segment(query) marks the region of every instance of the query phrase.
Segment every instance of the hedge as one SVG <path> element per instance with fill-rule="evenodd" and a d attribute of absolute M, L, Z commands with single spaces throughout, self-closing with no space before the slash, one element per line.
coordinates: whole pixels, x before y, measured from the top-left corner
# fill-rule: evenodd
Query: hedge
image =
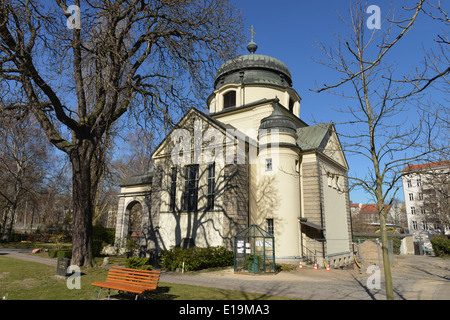
<path fill-rule="evenodd" d="M 234 253 L 224 247 L 216 247 L 200 248 L 196 247 L 187 249 L 183 249 L 178 247 L 168 250 L 162 251 L 161 258 L 164 268 L 169 271 L 175 271 L 179 268 L 183 268 L 183 261 L 184 263 L 184 271 L 195 271 L 209 268 L 230 266 L 234 264 Z"/>
<path fill-rule="evenodd" d="M 450 239 L 448 239 L 444 236 L 440 235 L 436 235 L 438 236 L 435 236 L 430 240 L 435 256 L 440 257 L 446 256 L 450 255 Z"/>
<path fill-rule="evenodd" d="M 49 250 L 48 254 L 50 258 L 69 258 L 69 260 L 72 256 L 72 250 L 69 250 L 65 249 L 63 250 Z"/>
<path fill-rule="evenodd" d="M 99 256 L 101 255 L 101 251 L 105 246 L 113 244 L 115 239 L 115 229 L 113 228 L 106 228 L 101 225 L 95 225 L 93 226 L 92 235 L 93 238 L 92 243 L 92 251 L 94 256 Z"/>
<path fill-rule="evenodd" d="M 101 241 L 106 243 L 107 244 L 113 244 L 115 240 L 115 229 L 113 228 L 106 228 L 101 225 L 94 225 L 92 231 L 92 236 L 94 240 L 101 240 Z"/>

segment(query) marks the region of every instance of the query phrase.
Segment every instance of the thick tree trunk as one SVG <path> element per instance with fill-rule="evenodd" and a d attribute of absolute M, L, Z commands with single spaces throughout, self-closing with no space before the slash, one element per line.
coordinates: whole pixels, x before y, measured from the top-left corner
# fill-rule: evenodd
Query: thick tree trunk
<path fill-rule="evenodd" d="M 93 266 L 92 241 L 92 200 L 91 169 L 91 163 L 88 148 L 81 148 L 81 147 L 71 152 L 70 157 L 73 169 L 73 210 L 72 233 L 72 260 L 70 264 L 80 266 Z"/>

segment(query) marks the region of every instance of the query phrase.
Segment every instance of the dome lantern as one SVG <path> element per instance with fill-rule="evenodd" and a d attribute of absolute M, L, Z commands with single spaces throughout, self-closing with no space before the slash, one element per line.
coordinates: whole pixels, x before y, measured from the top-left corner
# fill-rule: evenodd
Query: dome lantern
<path fill-rule="evenodd" d="M 252 38 L 247 47 L 249 54 L 240 56 L 237 57 L 225 62 L 218 70 L 215 77 L 214 86 L 216 90 L 227 84 L 246 84 L 272 85 L 284 88 L 292 87 L 292 79 L 291 74 L 287 66 L 279 60 L 270 56 L 258 54 L 255 53 L 259 46 L 254 41 L 253 36 L 254 32 L 252 26 Z"/>

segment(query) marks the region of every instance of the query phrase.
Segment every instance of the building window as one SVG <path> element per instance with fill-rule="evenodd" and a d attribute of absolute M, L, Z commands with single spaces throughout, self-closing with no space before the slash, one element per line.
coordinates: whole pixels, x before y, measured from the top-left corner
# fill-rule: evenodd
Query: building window
<path fill-rule="evenodd" d="M 411 180 L 407 180 L 407 187 L 412 187 L 412 185 Z"/>
<path fill-rule="evenodd" d="M 416 221 L 412 221 L 412 226 L 414 230 L 417 230 L 417 222 Z"/>
<path fill-rule="evenodd" d="M 414 200 L 414 196 L 413 193 L 409 193 L 409 200 Z"/>
<path fill-rule="evenodd" d="M 340 182 L 339 177 L 338 175 L 335 175 L 333 181 L 333 188 L 338 189 L 339 191 L 339 186 Z"/>
<path fill-rule="evenodd" d="M 274 223 L 273 219 L 266 219 L 266 231 L 271 234 L 273 235 L 274 233 Z"/>
<path fill-rule="evenodd" d="M 197 211 L 198 199 L 198 180 L 199 166 L 197 165 L 186 166 L 185 175 L 185 187 L 183 197 L 183 202 L 182 207 L 184 211 Z"/>
<path fill-rule="evenodd" d="M 272 158 L 267 158 L 269 159 L 266 159 L 265 167 L 265 171 L 272 171 Z"/>
<path fill-rule="evenodd" d="M 231 91 L 223 95 L 224 103 L 224 108 L 236 107 L 236 91 Z"/>
<path fill-rule="evenodd" d="M 292 114 L 294 110 L 294 102 L 290 97 L 289 102 L 289 110 Z"/>
<path fill-rule="evenodd" d="M 423 194 L 421 193 L 418 194 L 419 200 L 423 200 Z"/>
<path fill-rule="evenodd" d="M 415 213 L 415 207 L 411 207 L 411 214 L 414 215 Z"/>
<path fill-rule="evenodd" d="M 420 187 L 421 185 L 421 179 L 417 179 L 417 186 Z"/>
<path fill-rule="evenodd" d="M 169 204 L 169 209 L 171 212 L 175 212 L 176 204 L 176 190 L 177 172 L 177 168 L 172 168 L 171 175 L 170 195 Z"/>
<path fill-rule="evenodd" d="M 207 204 L 207 210 L 213 210 L 214 208 L 215 194 L 215 163 L 213 163 L 208 165 L 208 185 Z"/>
<path fill-rule="evenodd" d="M 422 206 L 421 210 L 421 214 L 425 215 L 426 213 L 425 207 L 424 209 Z"/>

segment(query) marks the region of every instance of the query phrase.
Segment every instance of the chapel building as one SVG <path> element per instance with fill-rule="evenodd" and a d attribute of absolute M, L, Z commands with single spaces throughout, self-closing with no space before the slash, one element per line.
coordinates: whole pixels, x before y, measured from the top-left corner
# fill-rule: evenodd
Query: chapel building
<path fill-rule="evenodd" d="M 233 250 L 233 236 L 252 225 L 256 225 L 273 235 L 275 242 L 275 258 L 277 263 L 319 262 L 328 261 L 332 267 L 351 264 L 353 259 L 351 221 L 347 173 L 349 168 L 334 126 L 330 123 L 309 126 L 299 117 L 301 97 L 293 88 L 292 76 L 287 66 L 276 58 L 256 53 L 258 47 L 252 40 L 247 47 L 249 53 L 227 61 L 217 70 L 213 91 L 207 100 L 207 112 L 191 108 L 152 154 L 154 165 L 152 170 L 141 175 L 131 177 L 121 185 L 116 226 L 116 240 L 123 241 L 130 235 L 129 218 L 132 206 L 138 203 L 142 206 L 142 229 L 138 234 L 142 251 L 155 253 L 178 246 L 185 247 L 224 246 Z"/>

